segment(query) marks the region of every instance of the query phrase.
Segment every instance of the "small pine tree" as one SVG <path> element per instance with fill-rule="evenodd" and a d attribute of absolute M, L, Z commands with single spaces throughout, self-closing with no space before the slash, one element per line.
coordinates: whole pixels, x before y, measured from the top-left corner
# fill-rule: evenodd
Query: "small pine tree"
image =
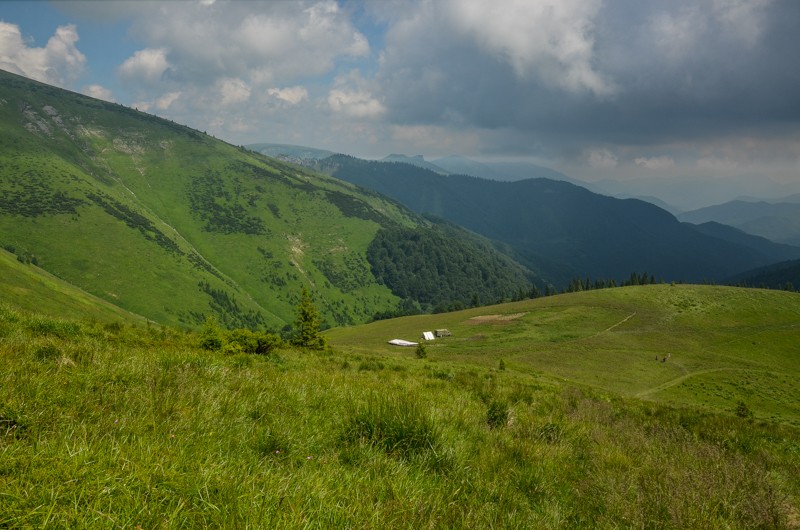
<path fill-rule="evenodd" d="M 310 295 L 306 288 L 303 288 L 301 295 L 301 300 L 297 307 L 297 316 L 295 322 L 295 335 L 292 341 L 294 345 L 306 348 L 320 350 L 324 349 L 326 344 L 325 339 L 320 333 L 321 318 L 317 309 L 314 305 Z"/>
<path fill-rule="evenodd" d="M 416 349 L 416 356 L 421 359 L 423 359 L 427 357 L 427 350 L 425 346 L 421 341 L 417 346 Z"/>
<path fill-rule="evenodd" d="M 213 316 L 208 316 L 199 335 L 199 341 L 200 347 L 207 350 L 216 351 L 220 350 L 223 345 L 223 339 L 222 332 L 218 324 L 217 319 Z"/>

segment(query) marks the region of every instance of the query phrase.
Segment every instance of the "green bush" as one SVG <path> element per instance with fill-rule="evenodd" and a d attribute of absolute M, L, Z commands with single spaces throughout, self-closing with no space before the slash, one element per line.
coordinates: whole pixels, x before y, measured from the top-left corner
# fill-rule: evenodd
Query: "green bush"
<path fill-rule="evenodd" d="M 256 340 L 256 350 L 252 353 L 263 355 L 267 355 L 284 346 L 284 342 L 279 335 L 271 333 L 258 333 L 255 338 Z"/>
<path fill-rule="evenodd" d="M 487 412 L 486 420 L 488 425 L 492 429 L 505 426 L 507 424 L 509 417 L 509 410 L 506 402 L 495 400 L 490 403 Z"/>

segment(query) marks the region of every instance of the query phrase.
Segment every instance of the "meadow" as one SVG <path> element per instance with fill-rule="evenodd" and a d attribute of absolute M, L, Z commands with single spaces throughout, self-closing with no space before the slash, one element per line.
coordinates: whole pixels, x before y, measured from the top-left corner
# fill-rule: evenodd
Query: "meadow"
<path fill-rule="evenodd" d="M 0 305 L 0 527 L 261 528 L 374 528 L 800 528 L 800 430 L 796 421 L 798 295 L 698 286 L 650 286 L 587 292 L 444 314 L 403 318 L 326 332 L 329 348 L 319 352 L 283 347 L 263 356 L 201 349 L 197 334 L 152 325 L 111 320 L 67 320 Z M 419 359 L 414 348 L 394 348 L 385 342 L 392 338 L 416 339 L 423 330 L 447 327 L 454 336 L 426 344 L 427 357 Z"/>

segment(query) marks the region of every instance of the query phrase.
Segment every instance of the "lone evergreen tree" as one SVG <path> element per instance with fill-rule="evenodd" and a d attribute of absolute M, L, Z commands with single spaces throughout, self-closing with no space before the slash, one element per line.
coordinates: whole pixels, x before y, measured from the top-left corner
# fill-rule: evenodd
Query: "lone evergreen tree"
<path fill-rule="evenodd" d="M 295 322 L 295 334 L 292 343 L 297 346 L 319 350 L 324 349 L 326 343 L 324 337 L 320 335 L 320 325 L 321 321 L 319 313 L 317 309 L 314 305 L 308 290 L 304 287 L 301 294 L 301 300 L 297 307 L 297 314 Z"/>

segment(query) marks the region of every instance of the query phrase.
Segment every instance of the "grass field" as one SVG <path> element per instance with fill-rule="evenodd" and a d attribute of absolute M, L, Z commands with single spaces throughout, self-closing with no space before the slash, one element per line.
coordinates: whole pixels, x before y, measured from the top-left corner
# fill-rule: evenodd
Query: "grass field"
<path fill-rule="evenodd" d="M 226 354 L 199 349 L 197 335 L 151 326 L 56 319 L 0 306 L 0 527 L 288 528 L 800 528 L 800 430 L 795 423 L 797 295 L 707 287 L 667 286 L 590 292 L 449 314 L 402 319 L 327 332 L 332 348 L 321 353 L 283 348 L 268 355 Z M 455 336 L 428 344 L 428 358 L 418 359 L 413 349 L 393 349 L 384 342 L 390 338 L 414 338 L 423 330 L 448 327 Z M 757 417 L 734 414 L 730 402 L 744 398 Z M 786 376 L 786 396 L 776 375 Z M 664 364 L 655 355 L 673 354 Z M 769 322 L 759 312 L 769 306 Z"/>
<path fill-rule="evenodd" d="M 453 313 L 418 316 L 332 330 L 327 337 L 337 349 L 357 353 L 376 353 L 393 356 L 414 356 L 413 349 L 405 350 L 386 344 L 392 338 L 418 341 L 423 331 L 447 327 L 454 335 L 426 344 L 430 359 L 441 366 L 470 365 L 497 367 L 501 358 L 509 370 L 522 374 L 542 374 L 632 397 L 723 412 L 733 410 L 741 400 L 760 418 L 800 425 L 800 313 L 800 297 L 795 293 L 711 286 L 655 285 L 575 293 Z"/>

